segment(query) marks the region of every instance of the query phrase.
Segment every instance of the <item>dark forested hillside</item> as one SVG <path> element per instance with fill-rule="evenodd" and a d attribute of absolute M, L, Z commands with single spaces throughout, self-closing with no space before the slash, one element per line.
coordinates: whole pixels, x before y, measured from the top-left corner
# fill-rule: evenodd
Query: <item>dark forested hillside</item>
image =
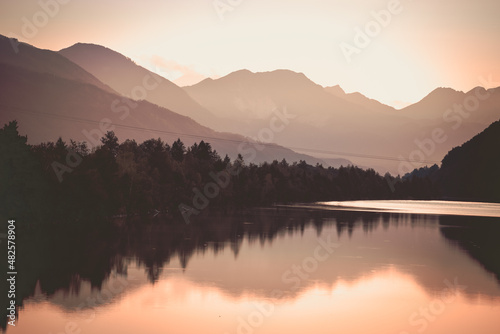
<path fill-rule="evenodd" d="M 461 146 L 455 148 L 448 153 L 443 160 L 441 168 L 439 172 L 439 177 L 443 193 L 446 197 L 500 202 L 500 121 L 496 121 L 485 130 Z"/>

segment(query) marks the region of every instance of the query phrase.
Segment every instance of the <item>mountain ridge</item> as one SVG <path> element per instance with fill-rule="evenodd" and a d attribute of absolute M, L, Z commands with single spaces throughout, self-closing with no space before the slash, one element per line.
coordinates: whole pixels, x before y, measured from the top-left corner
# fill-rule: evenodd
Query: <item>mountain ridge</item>
<path fill-rule="evenodd" d="M 292 115 L 285 127 L 276 128 L 272 135 L 271 142 L 325 159 L 342 157 L 352 159 L 354 165 L 370 166 L 381 172 L 396 171 L 400 160 L 411 160 L 419 146 L 415 144 L 430 137 L 435 129 L 444 129 L 447 140 L 438 146 L 415 167 L 423 167 L 426 161 L 440 161 L 450 149 L 483 130 L 499 115 L 500 90 L 476 88 L 466 93 L 449 88 L 437 88 L 420 101 L 408 107 L 398 110 L 358 93 L 346 93 L 340 86 L 324 87 L 315 83 L 304 74 L 285 69 L 256 73 L 243 69 L 217 79 L 208 78 L 195 85 L 180 88 L 166 79 L 162 82 L 174 90 L 149 90 L 143 99 L 176 112 L 184 110 L 183 114 L 221 133 L 235 133 L 257 141 L 263 141 L 262 134 L 273 125 L 272 121 L 277 112 Z M 86 72 L 85 63 L 96 72 L 104 67 L 115 65 L 113 60 L 118 59 L 134 70 L 119 73 L 121 66 L 116 66 L 107 74 L 115 83 L 112 88 L 115 92 L 119 82 L 130 81 L 128 86 L 123 86 L 121 95 L 127 95 L 146 78 L 151 85 L 156 77 L 164 80 L 157 74 L 137 65 L 129 58 L 104 46 L 86 43 L 77 43 L 71 47 L 61 50 L 60 54 L 79 59 L 80 65 L 74 65 Z M 458 114 L 453 109 L 454 105 L 463 104 L 479 93 L 483 96 L 488 95 L 473 112 Z M 185 98 L 194 109 L 182 104 L 177 109 L 164 106 L 179 96 Z M 192 114 L 193 110 L 203 117 L 209 117 L 204 122 Z M 91 57 L 80 50 L 81 48 L 90 50 Z M 100 51 L 105 55 L 101 65 Z M 97 77 L 90 73 L 91 77 L 99 81 Z M 180 93 L 166 94 L 167 91 Z M 73 50 L 73 56 L 68 54 Z"/>
<path fill-rule="evenodd" d="M 67 48 L 61 49 L 58 53 L 77 64 L 122 95 L 130 96 L 134 99 L 146 99 L 158 105 L 189 117 L 208 126 L 210 126 L 216 122 L 216 118 L 207 110 L 193 100 L 179 87 L 167 79 L 137 64 L 131 59 L 120 53 L 101 45 L 85 43 L 77 43 Z M 151 90 L 147 87 L 154 87 Z"/>
<path fill-rule="evenodd" d="M 0 34 L 0 62 L 42 73 L 48 73 L 65 78 L 81 82 L 93 84 L 101 89 L 111 93 L 117 92 L 86 71 L 81 67 L 61 55 L 55 56 L 54 51 L 48 50 L 40 49 L 26 43 L 19 43 L 16 51 L 12 46 L 12 39 Z"/>
<path fill-rule="evenodd" d="M 102 89 L 102 85 L 77 80 L 78 78 L 59 76 L 54 73 L 39 71 L 30 68 L 29 64 L 13 65 L 0 59 L 0 70 L 2 74 L 0 81 L 0 98 L 2 111 L 0 121 L 5 124 L 15 119 L 19 122 L 20 131 L 27 133 L 31 143 L 35 142 L 54 141 L 61 137 L 66 140 L 89 141 L 89 133 L 93 141 L 93 146 L 100 144 L 100 137 L 114 125 L 116 134 L 121 138 L 133 139 L 141 141 L 160 136 L 165 142 L 172 142 L 179 138 L 189 145 L 204 138 L 208 139 L 220 154 L 229 154 L 234 160 L 240 150 L 239 145 L 253 146 L 253 141 L 241 135 L 215 131 L 199 124 L 190 118 L 147 101 L 136 101 L 128 99 L 115 92 Z M 284 158 L 291 162 L 305 160 L 312 164 L 323 163 L 320 159 L 298 153 L 278 145 L 270 144 L 255 154 L 255 158 L 252 162 L 257 163 Z M 44 52 L 45 58 L 37 59 L 39 52 L 37 48 L 33 47 L 31 56 L 41 63 L 47 58 L 62 59 L 66 62 L 70 61 L 57 53 L 49 50 Z M 68 63 L 83 73 L 87 73 L 82 68 L 72 63 Z M 11 46 L 2 45 L 0 54 L 8 52 L 5 48 Z M 18 61 L 25 61 L 26 55 Z"/>
<path fill-rule="evenodd" d="M 369 98 L 358 92 L 347 93 L 339 86 L 323 87 L 315 83 L 302 74 L 288 70 L 280 70 L 254 73 L 248 70 L 232 72 L 222 78 L 206 80 L 184 88 L 192 98 L 222 119 L 229 121 L 219 123 L 219 128 L 248 135 L 268 126 L 265 122 L 276 108 L 285 108 L 296 116 L 287 128 L 276 136 L 277 142 L 288 147 L 309 147 L 324 151 L 354 153 L 349 157 L 357 166 L 371 166 L 382 172 L 388 171 L 397 172 L 401 163 L 397 160 L 414 160 L 414 154 L 418 152 L 421 162 L 413 167 L 423 167 L 426 161 L 440 161 L 450 149 L 483 130 L 500 114 L 500 90 L 488 90 L 490 98 L 482 100 L 476 111 L 469 115 L 453 110 L 454 106 L 470 102 L 478 92 L 487 95 L 483 87 L 465 93 L 449 88 L 436 88 L 421 100 L 414 104 L 402 109 L 397 109 Z M 435 129 L 442 129 L 446 134 L 446 141 L 438 145 L 428 154 L 421 153 L 418 144 L 431 136 Z M 361 156 L 393 157 L 393 159 L 363 158 Z M 461 131 L 454 131 L 459 127 Z"/>

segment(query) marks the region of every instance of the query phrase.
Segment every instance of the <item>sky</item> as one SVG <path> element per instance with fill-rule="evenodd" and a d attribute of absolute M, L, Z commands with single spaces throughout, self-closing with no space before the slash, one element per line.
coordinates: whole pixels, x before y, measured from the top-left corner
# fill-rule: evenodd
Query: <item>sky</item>
<path fill-rule="evenodd" d="M 0 6 L 0 34 L 46 49 L 59 50 L 79 42 L 104 45 L 129 57 L 141 66 L 159 73 L 181 86 L 193 84 L 207 77 L 217 78 L 241 69 L 257 72 L 287 69 L 303 73 L 313 81 L 323 86 L 339 85 L 347 92 L 359 91 L 369 97 L 397 107 L 417 102 L 437 87 L 447 87 L 467 91 L 477 86 L 489 86 L 481 78 L 493 78 L 492 82 L 500 82 L 500 0 L 330 0 L 142 0 L 2 0 Z"/>

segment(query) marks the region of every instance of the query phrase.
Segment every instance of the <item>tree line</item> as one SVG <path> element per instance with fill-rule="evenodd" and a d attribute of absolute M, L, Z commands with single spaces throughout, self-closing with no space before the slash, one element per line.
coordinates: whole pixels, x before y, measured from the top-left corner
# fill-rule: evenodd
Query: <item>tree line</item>
<path fill-rule="evenodd" d="M 179 139 L 170 145 L 159 139 L 152 139 L 139 143 L 133 140 L 126 140 L 120 143 L 114 132 L 107 132 L 101 140 L 102 145 L 90 150 L 85 142 L 66 142 L 61 139 L 36 145 L 27 145 L 27 137 L 19 135 L 17 122 L 13 121 L 0 129 L 0 196 L 2 200 L 2 216 L 23 219 L 36 223 L 63 223 L 70 221 L 75 223 L 92 220 L 97 222 L 110 217 L 120 215 L 124 216 L 160 214 L 175 216 L 198 214 L 215 209 L 230 209 L 286 203 L 343 200 L 382 199 L 435 198 L 440 196 L 435 184 L 428 175 L 399 179 L 387 174 L 383 176 L 371 169 L 364 170 L 354 166 L 336 168 L 310 165 L 304 161 L 289 163 L 285 160 L 259 164 L 246 164 L 242 156 L 232 161 L 228 156 L 221 157 L 209 144 L 203 140 L 188 147 Z M 66 170 L 59 163 L 66 161 L 69 151 L 78 159 L 78 167 Z"/>

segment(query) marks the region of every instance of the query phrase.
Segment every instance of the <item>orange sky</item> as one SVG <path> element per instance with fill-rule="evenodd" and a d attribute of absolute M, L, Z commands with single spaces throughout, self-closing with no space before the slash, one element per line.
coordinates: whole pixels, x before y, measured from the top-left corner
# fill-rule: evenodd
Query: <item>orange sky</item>
<path fill-rule="evenodd" d="M 310 79 L 324 86 L 340 84 L 346 91 L 359 91 L 370 97 L 395 105 L 396 101 L 415 102 L 437 87 L 444 86 L 464 91 L 484 84 L 478 78 L 491 76 L 500 87 L 500 2 L 496 0 L 439 0 L 386 0 L 382 1 L 338 0 L 327 1 L 315 0 L 149 0 L 145 1 L 115 0 L 3 0 L 0 6 L 0 33 L 43 48 L 58 50 L 78 42 L 87 42 L 105 45 L 124 54 L 150 70 L 156 70 L 181 85 L 192 84 L 207 76 L 218 77 L 243 68 L 256 72 L 284 68 L 305 73 Z M 361 38 L 356 31 L 366 31 L 373 36 Z M 346 57 L 346 44 L 349 50 L 357 49 Z M 373 12 L 378 13 L 380 22 L 376 21 Z M 356 36 L 367 45 L 354 41 Z"/>

